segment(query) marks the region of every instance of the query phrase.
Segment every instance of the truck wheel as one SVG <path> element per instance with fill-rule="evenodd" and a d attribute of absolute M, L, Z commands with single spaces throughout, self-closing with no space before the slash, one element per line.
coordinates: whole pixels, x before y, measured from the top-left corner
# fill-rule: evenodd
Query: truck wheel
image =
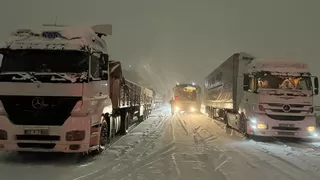
<path fill-rule="evenodd" d="M 230 128 L 230 124 L 229 126 L 228 121 L 227 113 L 225 111 L 224 113 L 224 117 L 223 115 L 224 119 L 223 117 L 224 123 L 225 123 L 227 128 Z"/>
<path fill-rule="evenodd" d="M 109 131 L 108 124 L 104 121 L 101 126 L 99 141 L 99 144 L 97 149 L 92 152 L 95 156 L 95 154 L 100 154 L 104 151 L 106 147 L 110 142 L 110 135 Z"/>
<path fill-rule="evenodd" d="M 142 115 L 138 117 L 138 121 L 141 122 L 145 121 L 144 120 L 144 116 Z"/>
<path fill-rule="evenodd" d="M 129 123 L 129 114 L 127 112 L 123 112 L 121 115 L 121 123 L 119 133 L 121 135 L 126 135 L 128 133 Z"/>
<path fill-rule="evenodd" d="M 240 116 L 240 129 L 239 127 L 240 132 L 244 134 L 246 137 L 247 135 L 247 122 L 245 117 L 242 113 Z"/>
<path fill-rule="evenodd" d="M 148 118 L 148 113 L 146 109 L 144 112 L 144 120 L 147 120 Z"/>

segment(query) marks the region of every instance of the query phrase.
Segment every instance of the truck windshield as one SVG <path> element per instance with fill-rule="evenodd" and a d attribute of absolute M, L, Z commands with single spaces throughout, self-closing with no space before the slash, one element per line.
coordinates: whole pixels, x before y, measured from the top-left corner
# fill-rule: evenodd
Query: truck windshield
<path fill-rule="evenodd" d="M 85 52 L 77 51 L 69 51 L 47 50 L 11 50 L 3 54 L 2 64 L 1 67 L 1 72 L 44 72 L 67 73 L 80 73 L 85 72 L 88 68 L 88 56 Z"/>
<path fill-rule="evenodd" d="M 196 99 L 196 88 L 194 87 L 176 87 L 174 90 L 174 95 L 176 100 L 182 100 L 195 101 Z"/>
<path fill-rule="evenodd" d="M 259 77 L 258 78 L 258 89 L 262 88 L 265 89 L 292 89 L 307 90 L 311 90 L 312 88 L 312 82 L 310 77 L 289 77 L 270 75 L 265 75 L 267 76 Z"/>

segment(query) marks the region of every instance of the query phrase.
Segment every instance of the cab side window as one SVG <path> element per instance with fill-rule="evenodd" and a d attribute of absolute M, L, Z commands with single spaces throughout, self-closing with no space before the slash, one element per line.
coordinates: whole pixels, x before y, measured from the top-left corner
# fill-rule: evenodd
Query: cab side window
<path fill-rule="evenodd" d="M 251 77 L 250 80 L 250 87 L 249 85 L 250 90 L 254 90 L 254 78 Z"/>
<path fill-rule="evenodd" d="M 100 58 L 96 55 L 98 54 L 93 54 L 91 57 L 91 74 L 93 78 L 100 78 Z"/>
<path fill-rule="evenodd" d="M 249 91 L 252 92 L 254 92 L 256 90 L 257 82 L 256 84 L 256 79 L 254 77 L 250 77 Z"/>

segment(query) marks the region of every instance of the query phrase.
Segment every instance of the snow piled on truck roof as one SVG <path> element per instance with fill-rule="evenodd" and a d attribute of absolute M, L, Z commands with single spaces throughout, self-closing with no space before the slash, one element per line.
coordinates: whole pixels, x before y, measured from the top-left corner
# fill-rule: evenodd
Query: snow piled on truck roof
<path fill-rule="evenodd" d="M 256 69 L 256 71 L 263 71 L 278 72 L 297 73 L 308 73 L 310 72 L 309 68 L 307 64 L 303 62 L 289 60 L 279 59 L 256 59 L 253 64 L 253 65 Z"/>
<path fill-rule="evenodd" d="M 60 50 L 58 49 L 67 50 L 83 50 L 87 47 L 97 50 L 104 51 L 106 48 L 106 44 L 104 40 L 97 36 L 97 33 L 90 27 L 45 27 L 40 30 L 23 29 L 19 29 L 12 33 L 12 35 L 2 48 L 17 49 L 43 49 Z"/>

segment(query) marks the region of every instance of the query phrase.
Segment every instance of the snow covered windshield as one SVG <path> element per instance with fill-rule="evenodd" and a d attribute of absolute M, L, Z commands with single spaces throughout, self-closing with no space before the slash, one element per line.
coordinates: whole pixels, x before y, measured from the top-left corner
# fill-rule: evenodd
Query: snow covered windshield
<path fill-rule="evenodd" d="M 85 52 L 77 51 L 38 50 L 10 50 L 3 54 L 3 60 L 1 68 L 1 72 L 44 72 L 67 73 L 80 73 L 85 72 L 88 68 L 88 56 Z"/>
<path fill-rule="evenodd" d="M 267 75 L 265 76 L 257 77 L 258 86 L 258 90 L 259 88 L 270 89 L 292 89 L 307 90 L 311 90 L 312 88 L 312 82 L 310 77 L 288 77 L 271 75 Z"/>
<path fill-rule="evenodd" d="M 196 88 L 194 87 L 179 87 L 179 86 L 174 88 L 174 95 L 176 100 L 184 100 L 195 101 L 196 99 Z"/>

